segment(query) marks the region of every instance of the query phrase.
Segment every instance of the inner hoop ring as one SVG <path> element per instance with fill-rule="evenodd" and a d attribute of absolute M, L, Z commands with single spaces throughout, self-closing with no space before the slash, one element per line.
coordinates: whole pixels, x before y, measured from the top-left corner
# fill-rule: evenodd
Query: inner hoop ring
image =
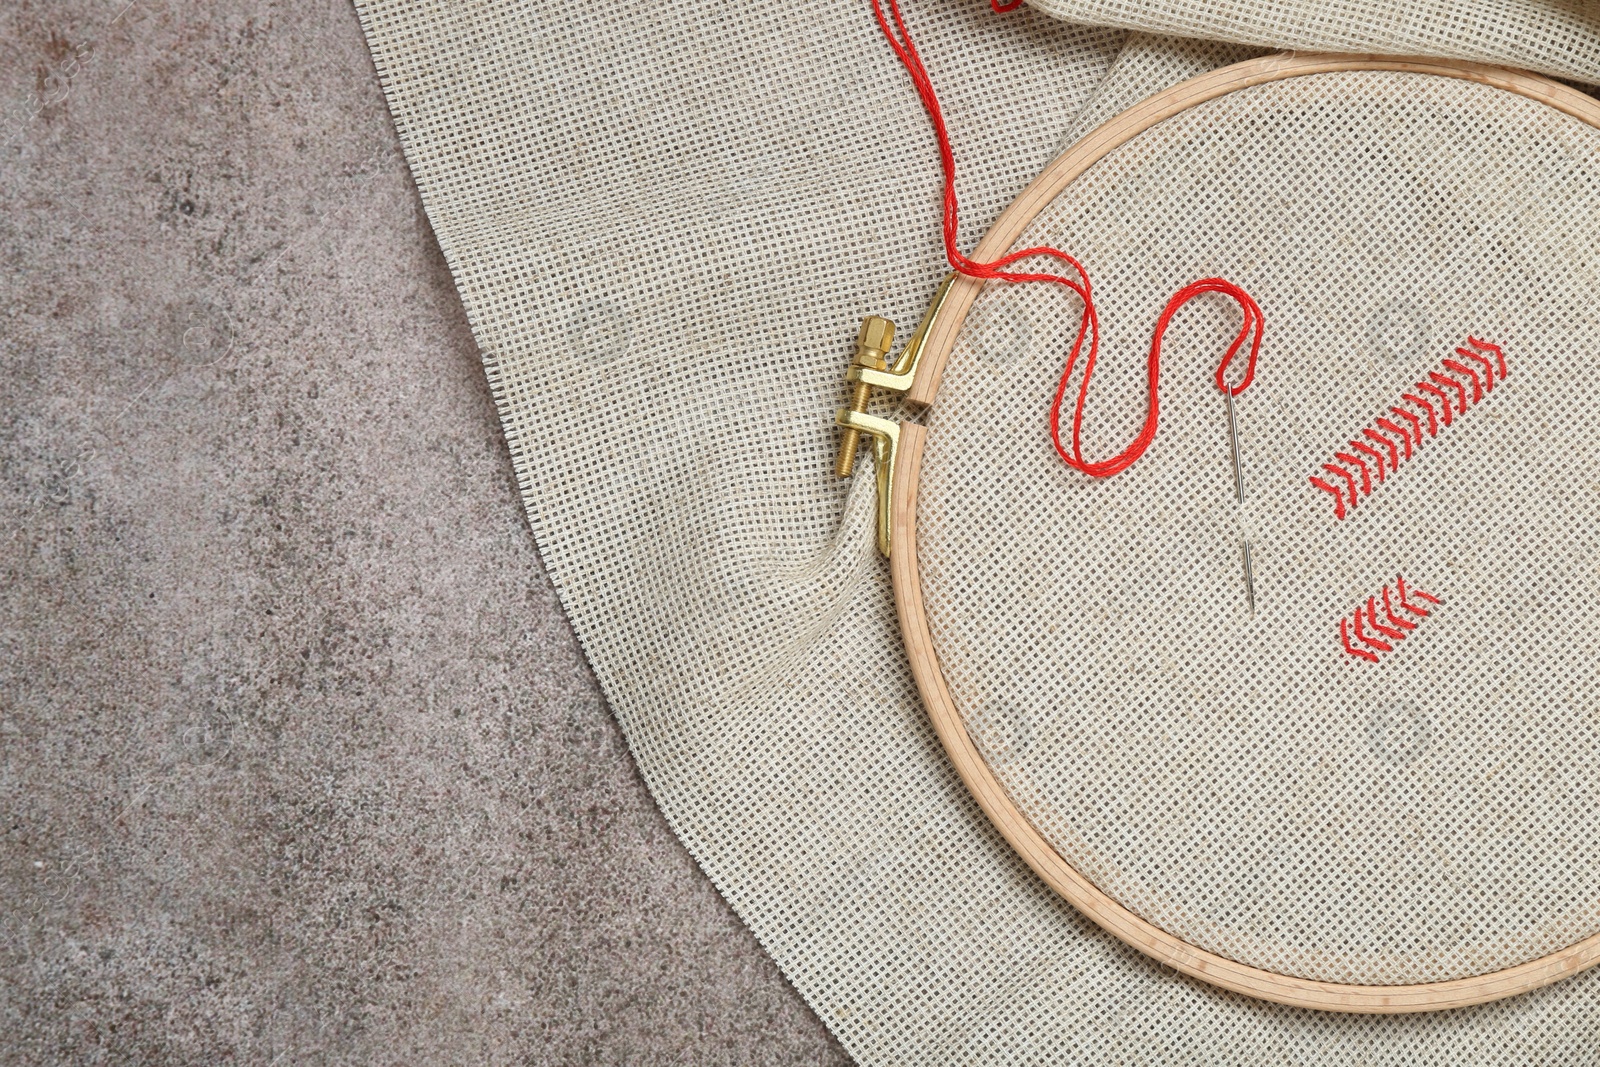
<path fill-rule="evenodd" d="M 1489 1002 L 1539 988 L 1600 963 L 1600 934 L 1514 967 L 1445 982 L 1398 985 L 1362 985 L 1315 981 L 1249 966 L 1194 946 L 1151 924 L 1114 900 L 1068 863 L 1030 823 L 983 760 L 952 700 L 933 641 L 924 605 L 916 542 L 917 497 L 926 428 L 910 422 L 901 424 L 890 501 L 892 579 L 897 611 L 914 679 L 936 733 L 967 788 L 1002 836 L 1046 883 L 1103 930 L 1162 964 L 1226 990 L 1295 1007 L 1351 1013 L 1392 1014 L 1445 1010 Z M 973 260 L 988 262 L 1008 252 L 1039 213 L 1090 167 L 1117 148 L 1166 119 L 1212 99 L 1256 85 L 1316 74 L 1359 71 L 1409 72 L 1476 82 L 1525 97 L 1600 129 L 1600 102 L 1543 76 L 1483 64 L 1414 58 L 1315 54 L 1280 54 L 1232 65 L 1179 84 L 1149 98 L 1098 127 L 1056 159 L 1011 204 L 972 253 Z M 945 363 L 984 281 L 958 276 L 927 332 L 908 400 L 923 407 L 935 401 Z"/>

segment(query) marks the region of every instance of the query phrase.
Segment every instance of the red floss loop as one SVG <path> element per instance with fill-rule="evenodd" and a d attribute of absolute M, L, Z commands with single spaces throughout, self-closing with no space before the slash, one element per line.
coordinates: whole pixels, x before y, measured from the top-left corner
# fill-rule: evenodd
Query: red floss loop
<path fill-rule="evenodd" d="M 1148 404 L 1144 425 L 1134 441 L 1123 451 L 1104 461 L 1089 461 L 1082 456 L 1081 437 L 1085 403 L 1099 351 L 1100 335 L 1097 311 L 1087 270 L 1077 259 L 1054 247 L 1040 246 L 1013 252 L 987 263 L 971 259 L 956 248 L 959 208 L 955 185 L 955 164 L 951 142 L 931 79 L 903 19 L 897 0 L 887 0 L 887 16 L 883 0 L 871 0 L 874 14 L 883 35 L 909 75 L 935 131 L 943 175 L 943 241 L 948 262 L 953 270 L 971 278 L 1018 283 L 1042 282 L 1060 284 L 1078 295 L 1084 304 L 1079 325 L 1050 411 L 1051 439 L 1066 464 L 1092 477 L 1107 477 L 1123 471 L 1141 456 L 1156 436 L 1159 406 L 1158 392 L 1160 355 L 1165 332 L 1173 316 L 1189 301 L 1202 294 L 1218 293 L 1235 300 L 1244 315 L 1240 330 L 1219 364 L 1215 377 L 1219 389 L 1236 397 L 1252 383 L 1265 320 L 1259 306 L 1243 289 L 1221 278 L 1208 278 L 1191 283 L 1173 296 L 1157 322 L 1148 361 Z M 1061 406 L 1079 357 L 1086 350 L 1084 368 L 1073 409 L 1070 444 L 1063 444 L 1060 431 Z M 1068 266 L 1074 276 L 1006 270 L 1020 261 L 1036 257 L 1050 257 Z M 1225 373 L 1248 339 L 1250 346 L 1246 370 L 1238 386 L 1228 386 Z M 990 0 L 992 10 L 1002 13 L 1017 9 L 1024 0 Z"/>
<path fill-rule="evenodd" d="M 1127 468 L 1141 456 L 1155 437 L 1158 422 L 1160 357 L 1164 336 L 1172 318 L 1187 302 L 1204 293 L 1221 293 L 1237 301 L 1244 315 L 1241 328 L 1216 369 L 1215 380 L 1221 392 L 1237 397 L 1252 383 L 1260 347 L 1264 316 L 1253 299 L 1239 287 L 1218 277 L 1193 282 L 1174 295 L 1157 321 L 1147 362 L 1148 384 L 1147 412 L 1141 432 L 1127 448 L 1109 459 L 1097 462 L 1086 461 L 1082 453 L 1081 436 L 1086 400 L 1098 352 L 1099 327 L 1092 299 L 1085 295 L 1085 319 L 1088 324 L 1089 346 L 1072 418 L 1070 452 L 1061 440 L 1060 425 L 1061 408 L 1085 334 L 1081 328 L 1058 386 L 1050 414 L 1051 434 L 1056 450 L 1068 465 L 1093 477 L 1110 477 Z M 1244 375 L 1237 386 L 1228 386 L 1225 374 L 1248 338 L 1250 349 Z"/>

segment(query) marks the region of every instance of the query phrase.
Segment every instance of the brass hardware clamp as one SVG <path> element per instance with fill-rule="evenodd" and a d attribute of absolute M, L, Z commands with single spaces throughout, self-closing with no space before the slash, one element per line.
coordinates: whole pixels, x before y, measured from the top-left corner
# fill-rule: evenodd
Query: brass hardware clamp
<path fill-rule="evenodd" d="M 857 337 L 855 356 L 846 376 L 850 391 L 850 406 L 837 410 L 836 423 L 844 429 L 835 468 L 836 475 L 847 478 L 853 474 L 856 455 L 863 433 L 871 439 L 878 493 L 878 548 L 886 558 L 891 553 L 891 510 L 894 466 L 899 443 L 900 423 L 866 413 L 873 387 L 903 393 L 909 390 L 915 378 L 925 340 L 957 276 L 953 271 L 943 279 L 918 327 L 891 367 L 886 360 L 896 330 L 893 322 L 878 316 L 866 316 Z"/>
<path fill-rule="evenodd" d="M 863 319 L 856 343 L 856 351 L 853 368 L 883 370 L 887 368 L 886 358 L 894 336 L 895 324 L 890 320 L 877 316 L 868 316 Z M 846 427 L 840 443 L 835 472 L 838 477 L 850 477 L 853 472 L 861 431 L 845 422 L 840 423 Z M 866 413 L 871 393 L 871 385 L 853 376 L 849 381 L 853 384 L 849 412 L 855 414 Z"/>

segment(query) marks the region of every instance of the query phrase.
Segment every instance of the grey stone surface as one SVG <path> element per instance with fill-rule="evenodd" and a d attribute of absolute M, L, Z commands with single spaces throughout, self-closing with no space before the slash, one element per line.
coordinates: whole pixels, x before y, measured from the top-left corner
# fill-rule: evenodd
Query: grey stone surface
<path fill-rule="evenodd" d="M 0 9 L 0 582 L 0 1061 L 7 1063 L 842 1063 L 846 1059 L 675 841 L 644 789 L 539 565 L 464 316 L 407 174 L 352 10 L 341 0 L 229 0 L 209 6 L 151 0 L 12 2 Z"/>

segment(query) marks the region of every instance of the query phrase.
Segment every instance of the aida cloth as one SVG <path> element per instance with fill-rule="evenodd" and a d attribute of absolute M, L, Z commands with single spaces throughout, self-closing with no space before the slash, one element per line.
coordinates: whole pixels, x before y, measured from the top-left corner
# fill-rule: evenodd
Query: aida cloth
<path fill-rule="evenodd" d="M 884 564 L 874 551 L 871 464 L 848 483 L 832 478 L 833 416 L 858 319 L 870 311 L 914 323 L 941 273 L 934 138 L 863 3 L 574 5 L 363 0 L 357 5 L 419 189 L 474 326 L 540 551 L 649 786 L 686 846 L 846 1048 L 863 1064 L 1042 1063 L 1592 1063 L 1600 1027 L 1589 975 L 1502 1004 L 1442 1015 L 1376 1018 L 1312 1014 L 1249 1001 L 1164 971 L 1090 925 L 1032 875 L 988 825 L 945 760 L 909 680 Z M 1025 12 L 1004 19 L 967 0 L 928 0 L 906 10 L 944 100 L 961 167 L 966 247 L 1066 142 L 1152 91 L 1251 53 L 1237 47 L 1150 38 Z M 1550 35 L 1537 6 L 1493 4 L 1504 17 L 1442 47 L 1492 55 L 1508 39 L 1533 57 L 1519 60 L 1574 79 L 1600 80 L 1592 32 L 1581 48 Z M 1126 311 L 1131 332 L 1153 314 L 1143 303 Z M 1375 7 L 1346 28 L 1393 22 Z"/>
<path fill-rule="evenodd" d="M 1217 274 L 1243 285 L 1268 315 L 1255 379 L 1235 402 L 1244 499 L 1238 502 L 1226 405 L 1212 372 L 1238 329 L 1239 311 L 1223 297 L 1199 299 L 1175 319 L 1163 350 L 1160 428 L 1152 448 L 1125 472 L 1097 481 L 1067 467 L 1053 449 L 1046 422 L 1076 298 L 1041 286 L 990 286 L 973 309 L 928 418 L 917 538 L 930 625 L 957 708 L 1010 796 L 1067 860 L 1133 911 L 1194 945 L 1280 974 L 1366 985 L 1445 981 L 1512 967 L 1600 933 L 1600 620 L 1589 609 L 1600 593 L 1600 385 L 1587 371 L 1600 314 L 1600 130 L 1521 96 L 1465 81 L 1413 73 L 1356 72 L 1291 79 L 1236 92 L 1181 114 L 1107 157 L 1048 207 L 1017 246 L 1057 245 L 1095 264 L 1104 347 L 1086 409 L 1084 452 L 1107 456 L 1133 437 L 1144 414 L 1149 323 L 1175 288 Z"/>

